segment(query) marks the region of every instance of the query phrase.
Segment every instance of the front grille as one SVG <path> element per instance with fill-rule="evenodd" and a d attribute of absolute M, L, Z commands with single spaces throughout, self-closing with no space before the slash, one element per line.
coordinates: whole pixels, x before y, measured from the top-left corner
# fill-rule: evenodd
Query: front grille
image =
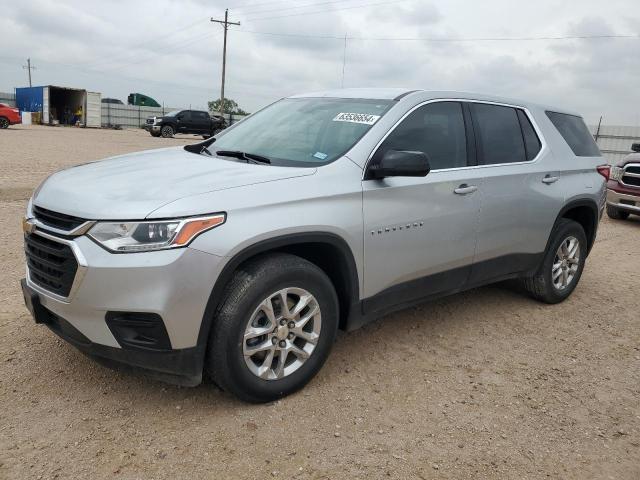
<path fill-rule="evenodd" d="M 622 183 L 626 185 L 637 187 L 640 187 L 640 179 L 639 177 L 635 177 L 627 176 L 623 175 L 622 179 Z"/>
<path fill-rule="evenodd" d="M 63 297 L 69 296 L 75 277 L 78 265 L 72 250 L 68 245 L 54 241 L 36 234 L 28 234 L 24 236 L 25 250 L 29 272 L 29 277 L 32 282 L 45 289 Z"/>
<path fill-rule="evenodd" d="M 625 173 L 629 173 L 640 174 L 640 165 L 627 165 L 625 169 Z"/>
<path fill-rule="evenodd" d="M 33 211 L 35 217 L 38 221 L 47 226 L 67 231 L 71 231 L 86 222 L 87 220 L 69 215 L 64 214 L 51 211 L 40 207 L 34 206 Z"/>
<path fill-rule="evenodd" d="M 153 124 L 155 119 L 153 118 L 147 118 L 146 120 L 146 124 Z"/>

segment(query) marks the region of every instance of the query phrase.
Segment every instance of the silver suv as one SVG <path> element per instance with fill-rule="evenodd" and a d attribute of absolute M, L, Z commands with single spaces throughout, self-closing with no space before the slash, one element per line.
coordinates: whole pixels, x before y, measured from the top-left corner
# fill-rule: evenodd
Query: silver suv
<path fill-rule="evenodd" d="M 353 89 L 299 95 L 280 100 L 200 144 L 142 152 L 75 167 L 51 175 L 34 192 L 24 222 L 27 274 L 22 283 L 26 304 L 35 319 L 84 352 L 104 362 L 141 368 L 164 380 L 185 385 L 199 384 L 205 371 L 217 385 L 247 401 L 264 402 L 292 393 L 310 381 L 326 360 L 338 329 L 352 330 L 384 314 L 430 299 L 506 279 L 519 279 L 535 298 L 551 304 L 567 299 L 578 283 L 605 204 L 605 179 L 610 173 L 580 116 L 524 102 L 471 94 L 390 89 Z"/>

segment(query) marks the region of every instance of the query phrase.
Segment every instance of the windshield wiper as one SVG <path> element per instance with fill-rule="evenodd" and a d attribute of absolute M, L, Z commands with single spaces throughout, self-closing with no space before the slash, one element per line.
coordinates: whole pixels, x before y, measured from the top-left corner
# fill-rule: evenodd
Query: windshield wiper
<path fill-rule="evenodd" d="M 184 149 L 192 153 L 201 154 L 205 153 L 210 156 L 214 156 L 208 148 L 210 146 L 215 142 L 216 138 L 215 137 L 211 137 L 203 142 L 193 144 L 185 145 Z"/>
<path fill-rule="evenodd" d="M 248 163 L 250 162 L 260 164 L 271 164 L 271 160 L 267 157 L 256 154 L 239 151 L 227 150 L 216 151 L 217 156 L 221 156 L 232 157 L 244 160 Z"/>

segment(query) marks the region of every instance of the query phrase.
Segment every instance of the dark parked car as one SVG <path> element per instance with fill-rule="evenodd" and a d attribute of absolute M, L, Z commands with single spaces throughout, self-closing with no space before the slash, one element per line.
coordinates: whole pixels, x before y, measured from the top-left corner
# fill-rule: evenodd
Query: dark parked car
<path fill-rule="evenodd" d="M 174 111 L 160 117 L 151 117 L 147 118 L 144 128 L 149 131 L 151 135 L 157 137 L 161 136 L 167 138 L 171 137 L 177 133 L 199 134 L 206 138 L 210 137 L 227 127 L 226 121 L 223 117 L 215 115 L 211 116 L 206 111 L 186 110 Z"/>

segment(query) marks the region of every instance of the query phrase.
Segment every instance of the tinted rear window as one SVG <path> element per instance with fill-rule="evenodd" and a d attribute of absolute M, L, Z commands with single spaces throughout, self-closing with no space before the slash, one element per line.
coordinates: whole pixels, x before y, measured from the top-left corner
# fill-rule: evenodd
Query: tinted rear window
<path fill-rule="evenodd" d="M 554 112 L 548 111 L 545 113 L 570 147 L 575 155 L 589 157 L 596 156 L 600 156 L 601 154 L 592 136 L 581 117 Z"/>
<path fill-rule="evenodd" d="M 480 142 L 482 164 L 500 164 L 526 161 L 524 140 L 517 114 L 514 108 L 489 104 L 476 103 L 471 106 L 478 130 L 477 132 Z"/>

